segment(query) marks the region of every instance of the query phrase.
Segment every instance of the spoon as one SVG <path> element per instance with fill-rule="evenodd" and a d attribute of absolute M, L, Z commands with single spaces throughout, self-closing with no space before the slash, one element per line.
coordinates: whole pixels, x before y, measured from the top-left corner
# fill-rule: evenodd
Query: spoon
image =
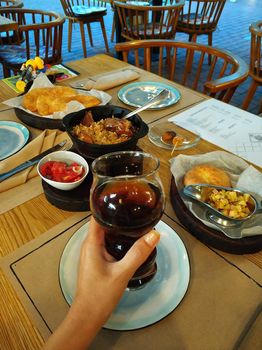
<path fill-rule="evenodd" d="M 246 217 L 240 218 L 232 218 L 224 214 L 215 208 L 210 205 L 207 201 L 209 192 L 208 189 L 214 189 L 223 190 L 234 192 L 244 195 L 245 192 L 238 189 L 227 187 L 223 187 L 205 184 L 199 184 L 197 185 L 191 185 L 184 187 L 183 192 L 184 195 L 193 199 L 199 202 L 208 208 L 210 213 L 209 212 L 208 218 L 215 223 L 225 227 L 232 227 L 243 223 L 250 218 L 255 214 L 262 212 L 262 207 L 253 195 L 249 194 L 248 205 L 251 212 Z"/>
<path fill-rule="evenodd" d="M 169 95 L 170 91 L 167 89 L 163 89 L 154 97 L 145 104 L 142 106 L 129 113 L 122 118 L 123 119 L 127 119 L 136 114 L 146 109 L 147 109 L 158 102 L 164 99 Z"/>

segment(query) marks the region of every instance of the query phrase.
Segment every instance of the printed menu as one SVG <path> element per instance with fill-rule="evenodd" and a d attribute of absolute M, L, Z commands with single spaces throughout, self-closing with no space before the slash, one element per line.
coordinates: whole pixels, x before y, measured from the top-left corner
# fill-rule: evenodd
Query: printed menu
<path fill-rule="evenodd" d="M 169 121 L 188 130 L 198 132 L 202 138 L 239 156 L 257 165 L 262 167 L 262 117 L 250 113 L 233 106 L 214 99 L 209 99 L 181 113 L 171 117 Z"/>

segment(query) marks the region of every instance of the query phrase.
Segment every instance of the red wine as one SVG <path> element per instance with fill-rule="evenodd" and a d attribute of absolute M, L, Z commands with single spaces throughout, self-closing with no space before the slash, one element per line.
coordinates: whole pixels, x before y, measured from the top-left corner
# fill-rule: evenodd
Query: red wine
<path fill-rule="evenodd" d="M 104 183 L 102 185 L 95 188 L 92 195 L 92 211 L 97 221 L 109 231 L 113 235 L 122 235 L 135 238 L 138 238 L 149 231 L 159 220 L 162 214 L 164 205 L 162 196 L 159 188 L 154 185 L 143 180 L 138 180 L 122 179 L 124 180 Z"/>
<path fill-rule="evenodd" d="M 104 227 L 106 232 L 105 238 L 107 251 L 118 260 L 122 258 L 138 238 L 151 230 L 161 217 L 164 207 L 164 200 L 159 188 L 154 185 L 143 180 L 133 180 L 129 179 L 104 183 L 94 189 L 91 202 L 92 208 L 92 212 L 96 220 Z M 150 280 L 156 272 L 156 266 L 155 262 L 156 252 L 156 248 L 144 264 L 138 269 L 132 279 L 129 283 L 129 287 L 137 287 Z"/>

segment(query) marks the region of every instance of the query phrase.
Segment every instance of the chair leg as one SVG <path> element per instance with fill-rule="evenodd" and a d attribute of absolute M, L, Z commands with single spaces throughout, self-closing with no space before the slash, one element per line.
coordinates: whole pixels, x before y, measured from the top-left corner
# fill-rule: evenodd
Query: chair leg
<path fill-rule="evenodd" d="M 114 40 L 115 28 L 115 15 L 114 13 L 112 25 L 111 38 L 111 42 L 115 41 Z"/>
<path fill-rule="evenodd" d="M 109 48 L 107 38 L 105 27 L 104 23 L 104 19 L 102 18 L 100 22 L 101 27 L 104 39 L 106 50 L 106 52 L 109 52 Z"/>
<path fill-rule="evenodd" d="M 212 32 L 208 34 L 208 45 L 211 46 L 212 46 Z M 208 64 L 211 65 L 212 57 L 212 56 L 210 53 L 208 56 Z"/>
<path fill-rule="evenodd" d="M 194 52 L 190 52 L 189 54 L 188 63 L 188 72 L 190 73 L 192 69 L 192 65 L 194 57 Z M 189 37 L 189 41 L 194 42 L 194 44 L 197 40 L 197 35 L 195 34 L 193 34 L 191 38 L 191 41 Z"/>
<path fill-rule="evenodd" d="M 82 43 L 84 55 L 85 59 L 87 57 L 86 44 L 85 39 L 84 26 L 83 22 L 79 22 L 80 26 L 80 30 L 81 34 Z"/>
<path fill-rule="evenodd" d="M 250 103 L 257 88 L 258 84 L 255 80 L 253 80 L 250 87 L 248 91 L 245 99 L 242 105 L 242 109 L 247 110 L 248 107 Z"/>
<path fill-rule="evenodd" d="M 68 25 L 68 51 L 71 52 L 71 48 L 72 36 L 72 22 L 73 21 L 69 20 Z"/>
<path fill-rule="evenodd" d="M 1 65 L 3 66 L 3 70 L 4 78 L 7 78 L 11 76 L 11 72 L 9 68 L 8 69 L 5 65 Z"/>
<path fill-rule="evenodd" d="M 90 44 L 92 47 L 94 46 L 93 43 L 92 35 L 90 23 L 87 23 L 87 27 L 88 33 Z"/>

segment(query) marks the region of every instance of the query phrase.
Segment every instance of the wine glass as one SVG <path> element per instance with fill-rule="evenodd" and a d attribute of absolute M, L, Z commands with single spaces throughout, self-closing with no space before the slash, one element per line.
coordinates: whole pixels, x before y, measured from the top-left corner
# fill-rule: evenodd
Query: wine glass
<path fill-rule="evenodd" d="M 151 230 L 161 218 L 164 208 L 164 193 L 161 181 L 158 174 L 158 170 L 160 163 L 158 159 L 150 154 L 137 151 L 124 151 L 106 154 L 94 160 L 91 166 L 93 174 L 93 182 L 90 195 L 90 205 L 92 213 L 95 219 L 105 230 L 105 242 L 107 251 L 116 259 L 119 260 L 123 257 L 136 240 Z M 146 261 L 135 273 L 129 282 L 127 287 L 135 289 L 142 286 L 153 278 L 157 270 L 157 266 L 155 262 L 156 254 L 156 248 Z"/>

